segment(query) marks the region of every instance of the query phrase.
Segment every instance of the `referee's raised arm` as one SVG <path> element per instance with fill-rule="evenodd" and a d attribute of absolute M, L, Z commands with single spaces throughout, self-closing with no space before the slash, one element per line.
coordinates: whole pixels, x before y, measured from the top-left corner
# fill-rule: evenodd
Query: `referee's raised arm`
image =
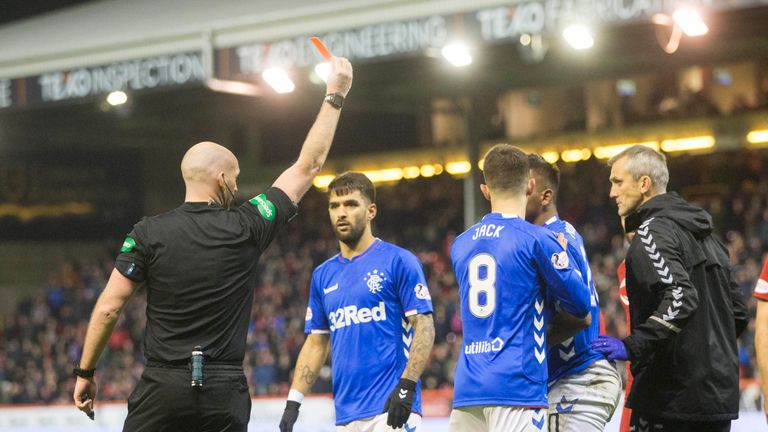
<path fill-rule="evenodd" d="M 314 178 L 320 171 L 328 155 L 340 116 L 341 108 L 352 83 L 352 66 L 347 59 L 339 57 L 331 57 L 331 70 L 327 83 L 327 94 L 318 115 L 305 140 L 297 161 L 277 178 L 273 185 L 282 190 L 295 204 L 299 201 L 311 186 Z"/>

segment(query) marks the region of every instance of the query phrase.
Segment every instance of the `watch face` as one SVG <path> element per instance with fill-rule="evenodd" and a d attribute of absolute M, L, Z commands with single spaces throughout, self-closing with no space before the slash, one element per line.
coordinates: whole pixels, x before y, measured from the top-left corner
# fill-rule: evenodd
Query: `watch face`
<path fill-rule="evenodd" d="M 333 106 L 337 108 L 341 108 L 345 99 L 339 94 L 328 94 L 330 95 L 326 95 L 325 100 Z"/>

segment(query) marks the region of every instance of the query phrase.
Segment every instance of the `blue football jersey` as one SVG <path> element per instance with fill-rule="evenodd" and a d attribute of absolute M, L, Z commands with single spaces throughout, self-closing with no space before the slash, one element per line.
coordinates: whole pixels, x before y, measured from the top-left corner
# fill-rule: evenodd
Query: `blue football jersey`
<path fill-rule="evenodd" d="M 305 326 L 305 333 L 330 333 L 333 378 L 333 391 L 337 425 L 381 414 L 388 396 L 398 383 L 407 363 L 414 331 L 406 318 L 415 314 L 432 313 L 432 304 L 420 261 L 411 252 L 377 239 L 365 252 L 351 259 L 347 259 L 338 254 L 316 268 L 312 277 Z M 420 386 L 418 382 L 412 411 L 421 414 Z"/>
<path fill-rule="evenodd" d="M 590 342 L 598 337 L 600 326 L 600 310 L 598 298 L 582 237 L 578 233 L 572 225 L 557 216 L 553 216 L 543 226 L 555 233 L 563 233 L 568 241 L 567 251 L 571 262 L 580 273 L 589 290 L 591 325 L 562 343 L 550 348 L 548 353 L 549 381 L 553 382 L 561 378 L 580 372 L 596 361 L 605 357 L 590 348 Z M 549 298 L 546 305 L 551 314 L 557 313 L 558 305 Z"/>
<path fill-rule="evenodd" d="M 453 407 L 488 405 L 496 406 L 547 407 L 547 387 L 545 299 L 552 298 L 558 300 L 562 309 L 582 318 L 589 312 L 588 290 L 553 233 L 545 228 L 533 225 L 518 217 L 492 213 L 487 215 L 477 224 L 456 238 L 451 250 L 451 257 L 459 288 L 463 329 L 463 345 L 456 368 Z"/>

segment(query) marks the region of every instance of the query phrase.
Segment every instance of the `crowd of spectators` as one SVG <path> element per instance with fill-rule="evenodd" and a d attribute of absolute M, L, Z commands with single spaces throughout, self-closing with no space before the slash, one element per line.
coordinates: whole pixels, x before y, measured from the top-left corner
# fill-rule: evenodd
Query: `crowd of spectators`
<path fill-rule="evenodd" d="M 113 255 L 98 262 L 64 264 L 41 289 L 18 303 L 13 314 L 0 324 L 0 403 L 29 403 L 70 401 L 74 383 L 70 368 L 79 358 L 90 312 L 113 267 Z M 313 190 L 302 202 L 299 216 L 262 255 L 249 329 L 245 367 L 252 395 L 286 395 L 294 364 L 304 339 L 303 329 L 307 295 L 312 269 L 339 251 L 327 217 L 325 195 Z M 461 343 L 461 327 L 456 286 L 448 253 L 454 236 L 463 230 L 462 180 L 443 175 L 427 179 L 408 180 L 378 188 L 379 215 L 374 226 L 377 236 L 412 250 L 422 261 L 434 304 L 436 343 L 422 381 L 426 389 L 450 388 Z M 718 233 L 729 248 L 737 279 L 754 316 L 755 302 L 750 295 L 768 247 L 768 152 L 735 151 L 708 155 L 670 157 L 671 188 L 712 213 Z M 603 162 L 593 159 L 576 164 L 561 165 L 562 179 L 559 201 L 560 215 L 574 224 L 584 236 L 609 335 L 625 336 L 626 325 L 617 292 L 616 267 L 623 258 L 625 247 L 614 203 L 608 198 L 608 170 Z M 97 372 L 100 400 L 126 399 L 143 370 L 142 340 L 145 321 L 145 294 L 142 288 L 130 301 L 114 331 Z M 756 377 L 752 323 L 740 342 L 741 373 L 746 382 Z M 324 367 L 314 391 L 330 392 L 330 367 Z M 760 393 L 748 386 L 744 405 L 753 406 Z"/>

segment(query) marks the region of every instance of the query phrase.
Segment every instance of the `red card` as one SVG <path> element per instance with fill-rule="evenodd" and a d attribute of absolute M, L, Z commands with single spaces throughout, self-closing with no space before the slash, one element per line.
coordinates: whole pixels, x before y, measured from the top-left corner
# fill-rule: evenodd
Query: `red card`
<path fill-rule="evenodd" d="M 317 37 L 311 37 L 310 40 L 316 48 L 319 53 L 326 61 L 330 61 L 332 56 L 328 49 L 326 47 L 321 40 Z"/>

